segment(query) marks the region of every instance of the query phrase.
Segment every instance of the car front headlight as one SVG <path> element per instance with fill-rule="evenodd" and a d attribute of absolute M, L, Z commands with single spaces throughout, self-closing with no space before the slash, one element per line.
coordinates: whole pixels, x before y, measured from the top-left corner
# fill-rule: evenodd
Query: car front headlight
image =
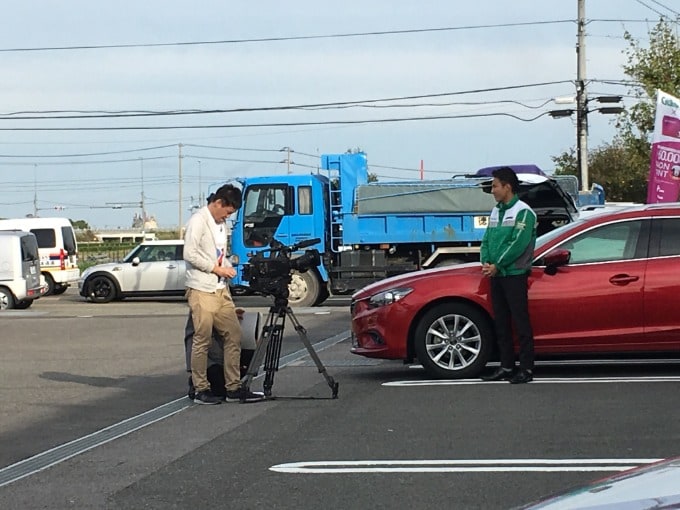
<path fill-rule="evenodd" d="M 397 302 L 412 292 L 413 288 L 393 288 L 374 295 L 369 298 L 369 306 L 373 308 L 384 306 Z"/>

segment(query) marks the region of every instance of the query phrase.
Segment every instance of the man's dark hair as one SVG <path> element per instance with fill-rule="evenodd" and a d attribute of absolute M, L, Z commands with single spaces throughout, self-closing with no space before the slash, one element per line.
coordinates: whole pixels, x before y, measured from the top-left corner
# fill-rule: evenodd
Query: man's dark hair
<path fill-rule="evenodd" d="M 501 183 L 506 184 L 510 184 L 512 189 L 513 193 L 517 194 L 519 191 L 519 181 L 516 174 L 512 168 L 505 166 L 492 171 L 492 176 L 498 179 Z"/>
<path fill-rule="evenodd" d="M 242 194 L 240 189 L 231 184 L 225 184 L 207 197 L 207 202 L 210 203 L 221 200 L 224 206 L 230 206 L 238 210 L 242 204 Z"/>

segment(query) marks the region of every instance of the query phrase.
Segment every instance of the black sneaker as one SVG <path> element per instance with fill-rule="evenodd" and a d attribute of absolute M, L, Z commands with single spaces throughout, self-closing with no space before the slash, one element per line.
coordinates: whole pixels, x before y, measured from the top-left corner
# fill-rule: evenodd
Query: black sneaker
<path fill-rule="evenodd" d="M 222 403 L 219 397 L 214 396 L 210 390 L 206 390 L 204 391 L 200 391 L 196 393 L 194 399 L 193 398 L 194 403 L 206 405 L 213 405 Z"/>
<path fill-rule="evenodd" d="M 226 402 L 249 402 L 247 403 L 257 402 L 261 401 L 265 399 L 264 393 L 258 392 L 247 391 L 241 386 L 238 390 L 228 391 L 226 393 Z"/>

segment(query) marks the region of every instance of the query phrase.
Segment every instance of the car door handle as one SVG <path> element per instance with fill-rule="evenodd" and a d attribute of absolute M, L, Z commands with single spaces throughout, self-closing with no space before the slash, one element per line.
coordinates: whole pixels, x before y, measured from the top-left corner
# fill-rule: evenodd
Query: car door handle
<path fill-rule="evenodd" d="M 639 280 L 639 276 L 633 276 L 625 274 L 619 274 L 611 277 L 609 280 L 613 285 L 617 285 L 622 286 Z"/>
<path fill-rule="evenodd" d="M 165 267 L 168 269 L 175 269 L 177 266 L 173 264 L 169 264 L 169 265 Z"/>

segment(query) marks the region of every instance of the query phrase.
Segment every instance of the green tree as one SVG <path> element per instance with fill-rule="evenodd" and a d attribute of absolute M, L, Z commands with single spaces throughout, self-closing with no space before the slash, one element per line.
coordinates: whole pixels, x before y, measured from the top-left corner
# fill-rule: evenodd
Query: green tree
<path fill-rule="evenodd" d="M 83 220 L 70 220 L 71 223 L 74 229 L 84 230 L 88 230 L 91 228 L 90 227 L 87 221 Z"/>
<path fill-rule="evenodd" d="M 604 186 L 607 201 L 625 201 L 644 202 L 646 198 L 647 180 L 649 161 L 649 155 L 644 155 L 630 148 L 617 136 L 612 142 L 604 144 L 589 152 L 589 173 L 591 181 Z M 555 175 L 578 175 L 576 152 L 573 148 L 559 156 L 552 158 L 556 166 Z"/>
<path fill-rule="evenodd" d="M 617 133 L 612 141 L 590 150 L 588 156 L 588 165 L 591 181 L 605 186 L 607 200 L 645 202 L 650 156 L 650 146 L 654 125 L 656 90 L 660 89 L 677 97 L 680 92 L 680 39 L 672 22 L 662 19 L 648 32 L 648 45 L 644 46 L 628 32 L 623 33 L 628 46 L 624 51 L 627 61 L 622 70 L 630 77 L 632 85 L 629 93 L 638 101 L 617 119 Z M 555 173 L 578 175 L 574 149 L 570 150 L 552 158 L 556 168 Z"/>

